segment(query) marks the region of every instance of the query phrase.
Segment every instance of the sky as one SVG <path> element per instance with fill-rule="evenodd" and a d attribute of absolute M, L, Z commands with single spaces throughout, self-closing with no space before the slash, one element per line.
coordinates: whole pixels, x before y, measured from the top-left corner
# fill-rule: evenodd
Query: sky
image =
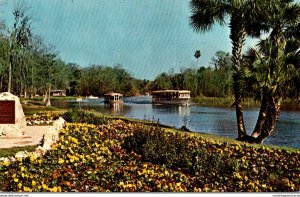
<path fill-rule="evenodd" d="M 94 64 L 112 66 L 120 64 L 136 78 L 152 80 L 161 73 L 170 71 L 179 72 L 181 68 L 208 66 L 211 59 L 217 51 L 231 52 L 231 43 L 229 37 L 229 28 L 226 26 L 222 27 L 215 25 L 212 31 L 205 33 L 196 33 L 189 25 L 189 16 L 191 15 L 189 7 L 189 0 L 41 0 L 25 0 L 26 5 L 32 8 L 28 11 L 32 17 L 32 23 L 33 33 L 42 37 L 45 42 L 55 46 L 60 58 L 67 63 L 76 63 L 83 67 Z M 1 4 L 1 16 L 11 27 L 12 21 L 12 11 L 15 4 L 14 0 L 0 0 Z M 194 56 L 195 50 L 201 50 L 201 55 L 198 64 Z M 256 42 L 252 40 L 247 45 L 252 45 Z"/>

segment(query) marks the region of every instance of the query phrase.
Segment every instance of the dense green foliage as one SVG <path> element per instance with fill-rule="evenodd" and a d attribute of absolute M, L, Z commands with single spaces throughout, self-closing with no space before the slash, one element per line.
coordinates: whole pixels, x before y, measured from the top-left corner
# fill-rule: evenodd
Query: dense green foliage
<path fill-rule="evenodd" d="M 84 111 L 73 110 L 75 111 L 69 111 L 63 114 L 63 118 L 68 122 L 73 123 L 82 123 L 93 124 L 98 125 L 105 124 L 107 123 L 107 119 L 105 116 L 95 115 L 93 113 L 89 113 Z"/>
<path fill-rule="evenodd" d="M 167 73 L 163 73 L 156 77 L 151 86 L 151 90 L 166 89 L 185 89 L 190 90 L 193 96 L 221 97 L 227 97 L 232 96 L 232 72 L 231 68 L 232 64 L 231 60 L 231 56 L 227 53 L 220 51 L 219 50 L 211 60 L 211 63 L 214 68 L 210 67 L 205 68 L 205 67 L 196 68 L 192 69 L 193 68 L 181 69 L 181 73 L 175 73 L 171 72 Z"/>
<path fill-rule="evenodd" d="M 142 155 L 144 160 L 157 164 L 163 164 L 174 169 L 180 169 L 188 173 L 195 175 L 200 175 L 207 179 L 214 180 L 216 173 L 220 176 L 230 176 L 236 171 L 238 166 L 234 159 L 227 158 L 223 155 L 213 153 L 212 151 L 208 151 L 205 147 L 194 146 L 196 139 L 189 138 L 188 135 L 184 136 L 178 133 L 175 134 L 165 131 L 158 127 L 147 130 L 138 130 L 131 136 L 124 139 L 124 147 L 129 151 L 134 151 L 139 154 Z"/>
<path fill-rule="evenodd" d="M 93 65 L 86 68 L 81 69 L 81 75 L 76 87 L 76 93 L 79 95 L 94 95 L 101 96 L 109 92 L 118 92 L 122 93 L 126 96 L 131 96 L 136 95 L 143 94 L 148 91 L 147 86 L 147 82 L 145 81 L 134 79 L 121 65 L 117 65 L 113 67 Z"/>

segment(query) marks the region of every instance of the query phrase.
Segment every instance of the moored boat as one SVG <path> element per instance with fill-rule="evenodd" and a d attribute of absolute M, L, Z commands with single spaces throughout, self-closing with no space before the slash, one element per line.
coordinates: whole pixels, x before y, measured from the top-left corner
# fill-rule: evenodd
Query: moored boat
<path fill-rule="evenodd" d="M 86 99 L 97 99 L 99 98 L 91 95 L 87 97 L 86 95 Z"/>
<path fill-rule="evenodd" d="M 182 105 L 189 105 L 190 95 L 190 91 L 186 90 L 156 90 L 158 91 L 154 91 L 151 93 L 152 97 L 152 103 L 157 104 L 163 104 Z"/>
<path fill-rule="evenodd" d="M 123 94 L 117 93 L 107 93 L 109 94 L 105 94 L 104 97 L 104 103 L 123 103 Z"/>

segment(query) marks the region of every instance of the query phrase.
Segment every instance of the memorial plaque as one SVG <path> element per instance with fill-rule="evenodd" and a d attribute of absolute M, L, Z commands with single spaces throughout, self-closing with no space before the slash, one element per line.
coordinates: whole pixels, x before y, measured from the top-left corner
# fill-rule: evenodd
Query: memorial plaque
<path fill-rule="evenodd" d="M 4 100 L 0 101 L 0 124 L 15 124 L 15 101 L 11 101 Z"/>

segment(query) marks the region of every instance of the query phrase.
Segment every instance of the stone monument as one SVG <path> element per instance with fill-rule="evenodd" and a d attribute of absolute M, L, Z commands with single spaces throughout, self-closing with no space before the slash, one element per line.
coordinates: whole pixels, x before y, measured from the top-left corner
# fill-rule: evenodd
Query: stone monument
<path fill-rule="evenodd" d="M 22 106 L 18 97 L 8 92 L 4 92 L 0 94 L 0 135 L 0 136 L 13 137 L 20 137 L 24 135 L 26 127 L 26 119 L 23 110 Z M 13 103 L 14 103 L 14 114 L 12 115 L 13 112 L 9 111 L 4 105 L 5 102 L 8 107 Z M 11 121 L 9 118 L 13 119 L 14 116 L 14 121 L 10 122 Z M 2 103 L 1 103 L 1 101 L 7 101 Z M 12 101 L 10 102 L 6 102 L 8 101 Z"/>

